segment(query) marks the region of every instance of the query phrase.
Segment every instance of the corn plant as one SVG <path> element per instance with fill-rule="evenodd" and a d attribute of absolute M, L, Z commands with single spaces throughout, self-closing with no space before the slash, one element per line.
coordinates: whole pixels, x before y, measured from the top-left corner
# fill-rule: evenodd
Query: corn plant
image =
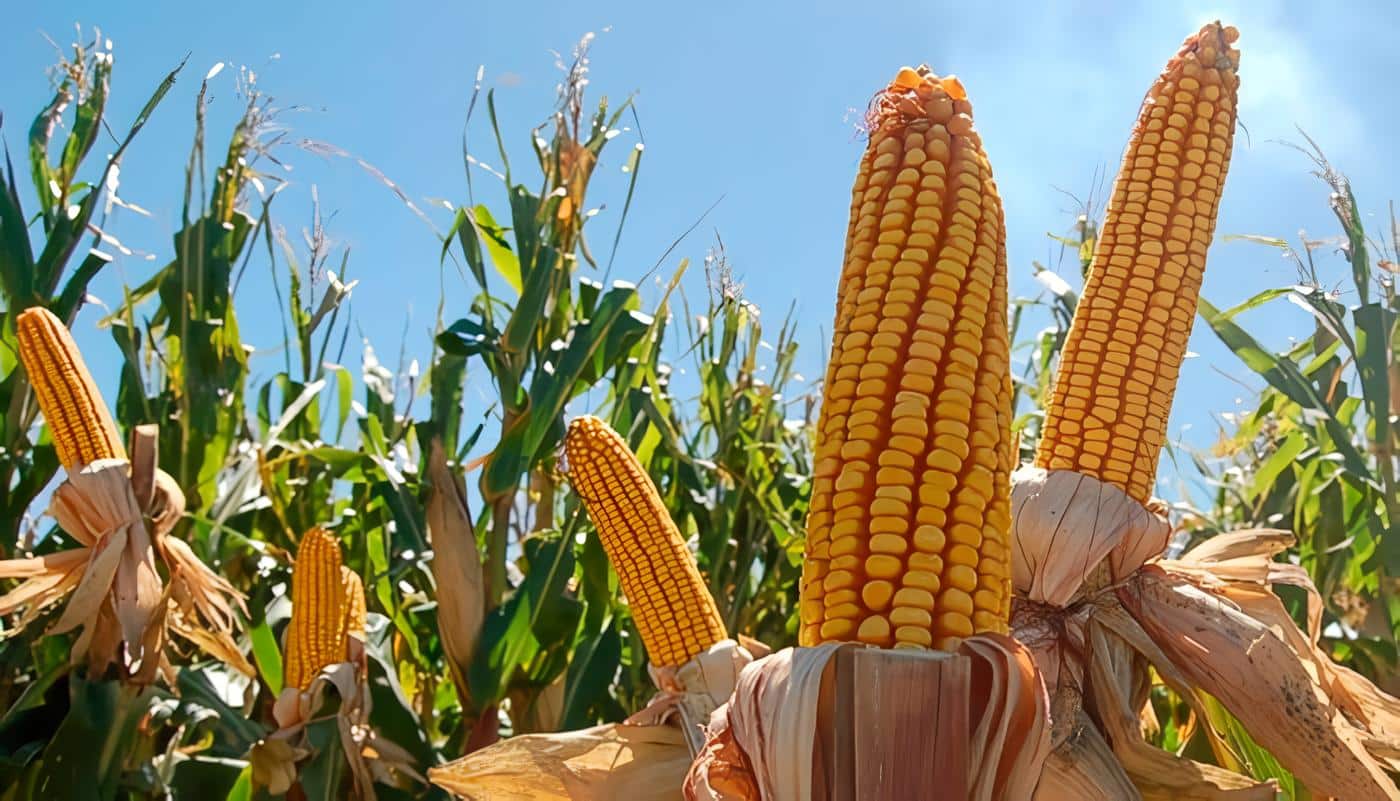
<path fill-rule="evenodd" d="M 5 306 L 0 324 L 0 508 L 0 538 L 12 543 L 26 519 L 30 504 L 54 474 L 57 464 L 47 438 L 31 439 L 37 412 L 28 380 L 18 365 L 14 318 L 28 306 L 46 306 L 70 325 L 87 295 L 88 285 L 113 258 L 110 251 L 125 247 L 103 230 L 114 209 L 126 206 L 118 194 L 121 157 L 173 85 L 179 66 L 162 80 L 105 161 L 94 166 L 88 158 L 105 126 L 115 57 L 110 44 L 97 31 L 90 42 L 74 43 L 72 56 L 63 59 L 52 69 L 53 99 L 38 113 L 28 131 L 26 153 L 32 191 L 27 202 L 20 190 L 20 177 L 5 143 L 5 163 L 0 169 L 0 296 Z"/>
<path fill-rule="evenodd" d="M 1235 429 L 1222 441 L 1217 460 L 1198 459 L 1203 472 L 1217 480 L 1214 500 L 1198 534 L 1209 534 L 1223 526 L 1247 524 L 1288 528 L 1299 538 L 1297 557 L 1317 585 L 1327 606 L 1326 638 L 1339 659 L 1395 685 L 1396 636 L 1400 631 L 1400 530 L 1400 486 L 1396 473 L 1400 429 L 1396 425 L 1400 379 L 1396 356 L 1400 341 L 1400 299 L 1395 290 L 1397 227 L 1378 235 L 1366 230 L 1351 185 L 1310 141 L 1309 155 L 1330 192 L 1328 201 L 1341 229 L 1338 240 L 1305 240 L 1297 249 L 1278 238 L 1248 237 L 1279 250 L 1299 269 L 1299 284 L 1264 291 L 1226 310 L 1202 301 L 1201 315 L 1217 335 L 1264 384 L 1255 409 L 1237 416 Z M 1242 313 L 1285 299 L 1312 315 L 1313 331 L 1280 353 L 1273 352 L 1236 321 Z M 1340 255 L 1346 276 L 1331 286 L 1326 256 Z"/>

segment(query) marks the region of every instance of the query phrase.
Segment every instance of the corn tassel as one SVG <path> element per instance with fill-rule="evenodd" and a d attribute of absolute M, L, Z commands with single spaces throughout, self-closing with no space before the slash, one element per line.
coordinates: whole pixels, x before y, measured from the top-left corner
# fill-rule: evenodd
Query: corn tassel
<path fill-rule="evenodd" d="M 727 636 L 725 625 L 691 555 L 667 511 L 656 488 L 623 439 L 601 419 L 585 416 L 571 421 L 564 445 L 571 483 L 582 498 L 632 609 L 632 613 L 651 661 L 659 666 L 681 666 Z"/>
<path fill-rule="evenodd" d="M 292 613 L 286 636 L 285 686 L 307 690 L 315 678 L 326 666 L 345 661 L 347 652 L 346 627 L 348 619 L 347 596 L 343 583 L 340 546 L 335 537 L 325 529 L 313 528 L 304 535 L 298 548 L 292 579 Z"/>
<path fill-rule="evenodd" d="M 1113 189 L 1087 281 L 1064 348 L 1035 462 L 1041 468 L 1075 470 L 1118 486 L 1136 500 L 1145 502 L 1151 495 L 1180 365 L 1184 358 L 1230 156 L 1236 116 L 1238 51 L 1232 46 L 1238 32 L 1213 22 L 1188 39 L 1153 85 L 1143 105 Z"/>
<path fill-rule="evenodd" d="M 95 384 L 67 327 L 52 313 L 41 307 L 32 307 L 21 313 L 16 320 L 19 353 L 51 434 L 51 438 L 61 464 L 70 472 L 84 465 L 106 458 L 125 458 L 125 452 L 115 424 L 103 399 Z"/>
<path fill-rule="evenodd" d="M 855 182 L 818 438 L 801 595 L 801 644 L 855 639 L 880 646 L 955 647 L 959 639 L 983 631 L 1006 632 L 1009 612 L 1009 480 L 1012 458 L 1006 264 L 1002 207 L 964 90 L 955 77 L 939 78 L 924 68 L 902 70 L 871 106 L 869 142 Z"/>

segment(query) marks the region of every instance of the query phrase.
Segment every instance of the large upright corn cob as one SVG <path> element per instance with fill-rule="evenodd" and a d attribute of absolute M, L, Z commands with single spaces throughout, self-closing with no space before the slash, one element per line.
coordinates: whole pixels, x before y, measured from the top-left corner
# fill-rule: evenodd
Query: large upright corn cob
<path fill-rule="evenodd" d="M 665 507 L 656 488 L 623 439 L 602 420 L 587 415 L 571 421 L 564 446 L 571 483 L 585 504 L 632 609 L 632 613 L 651 661 L 660 666 L 680 666 L 726 637 L 725 625 L 692 557 Z"/>
<path fill-rule="evenodd" d="M 60 462 L 69 471 L 97 460 L 107 458 L 125 458 L 125 452 L 114 422 L 104 401 L 94 382 L 68 329 L 56 316 L 43 307 L 33 307 L 21 312 L 15 323 L 20 356 L 36 395 Z"/>
<path fill-rule="evenodd" d="M 292 580 L 292 612 L 286 635 L 284 682 L 286 686 L 305 690 L 325 667 L 345 661 L 347 652 L 346 631 L 349 614 L 346 589 L 342 573 L 342 557 L 338 541 L 328 530 L 314 528 L 305 533 L 298 547 Z"/>
<path fill-rule="evenodd" d="M 1232 47 L 1238 33 L 1216 22 L 1189 37 L 1153 85 L 1141 109 L 1113 189 L 1087 281 L 1061 359 L 1035 463 L 1042 468 L 1075 470 L 1119 486 L 1140 502 L 1150 498 L 1180 365 L 1184 357 L 1232 146 L 1236 114 L 1238 51 Z"/>
<path fill-rule="evenodd" d="M 1012 465 L 1006 271 L 1002 206 L 961 84 L 951 76 L 941 79 L 923 67 L 902 69 L 871 107 L 869 142 L 855 182 L 825 395 L 821 412 L 801 596 L 801 643 L 809 645 L 831 640 L 946 648 L 976 631 L 1006 631 L 1009 608 L 1009 476 Z"/>

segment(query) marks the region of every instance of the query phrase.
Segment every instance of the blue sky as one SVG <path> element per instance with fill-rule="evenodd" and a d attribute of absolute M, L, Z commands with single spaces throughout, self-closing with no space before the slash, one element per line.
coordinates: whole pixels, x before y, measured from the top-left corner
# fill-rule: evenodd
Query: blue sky
<path fill-rule="evenodd" d="M 1324 188 L 1301 155 L 1279 143 L 1307 130 L 1352 183 L 1378 231 L 1400 169 L 1392 142 L 1400 114 L 1390 96 L 1400 15 L 1390 4 L 1348 4 L 1340 11 L 1312 2 L 971 4 L 911 3 L 593 3 L 275 3 L 258 0 L 219 4 L 72 0 L 7 8 L 0 40 L 0 110 L 10 148 L 22 149 L 25 128 L 48 95 L 44 70 L 55 54 L 43 34 L 66 46 L 76 24 L 98 25 L 116 46 L 113 128 L 124 128 L 161 76 L 189 52 L 188 69 L 122 164 L 122 196 L 152 211 L 150 219 L 123 213 L 110 227 L 128 247 L 157 254 L 157 262 L 125 257 L 93 288 L 96 296 L 115 302 L 122 279 L 136 284 L 170 256 L 198 81 L 215 63 L 250 66 L 280 106 L 302 108 L 282 115 L 294 138 L 327 141 L 377 166 L 424 208 L 434 199 L 466 200 L 460 141 L 465 108 L 478 65 L 496 94 L 502 125 L 523 159 L 528 130 L 548 114 L 560 74 L 552 51 L 567 52 L 583 33 L 594 31 L 592 96 L 634 96 L 646 145 L 638 193 L 613 273 L 616 278 L 639 278 L 708 207 L 720 203 L 661 268 L 668 275 L 682 255 L 699 262 L 719 232 L 748 297 L 776 319 L 795 301 L 806 376 L 817 376 L 826 351 L 851 182 L 861 150 L 853 113 L 904 64 L 928 63 L 939 73 L 957 73 L 966 86 L 1005 201 L 1012 294 L 1033 294 L 1032 259 L 1056 267 L 1058 247 L 1045 234 L 1069 231 L 1073 205 L 1061 190 L 1087 196 L 1097 172 L 1115 170 L 1142 94 L 1184 35 L 1218 17 L 1242 30 L 1241 124 L 1203 294 L 1219 307 L 1296 279 L 1291 263 L 1257 244 L 1220 242 L 1222 234 L 1335 236 Z M 403 351 L 425 361 L 439 290 L 438 243 L 432 231 L 353 161 L 288 150 L 292 188 L 278 200 L 281 222 L 294 233 L 310 219 L 310 187 L 316 186 L 332 239 L 351 250 L 355 319 L 387 363 Z M 1216 414 L 1250 403 L 1239 363 L 1198 323 L 1171 431 L 1198 447 L 1214 439 Z M 256 344 L 272 344 L 278 330 L 267 306 L 265 271 L 254 270 L 239 299 L 245 335 Z M 118 354 L 89 309 L 76 326 L 105 387 L 112 388 Z M 1308 325 L 1299 312 L 1280 304 L 1245 320 L 1275 346 Z M 606 229 L 620 212 L 623 145 L 602 166 L 608 181 L 589 200 L 608 201 L 593 226 Z M 229 68 L 211 81 L 216 148 L 239 105 Z M 471 289 L 449 272 L 446 316 L 465 309 Z M 280 367 L 281 355 L 264 353 L 253 364 L 263 378 Z M 480 172 L 477 199 L 498 205 L 500 196 Z M 474 147 L 489 162 L 487 130 L 477 127 Z M 696 300 L 704 287 L 698 267 L 685 285 Z M 1077 265 L 1066 260 L 1061 272 L 1077 286 Z M 1323 259 L 1340 278 L 1340 258 Z M 468 394 L 478 411 L 486 395 Z"/>

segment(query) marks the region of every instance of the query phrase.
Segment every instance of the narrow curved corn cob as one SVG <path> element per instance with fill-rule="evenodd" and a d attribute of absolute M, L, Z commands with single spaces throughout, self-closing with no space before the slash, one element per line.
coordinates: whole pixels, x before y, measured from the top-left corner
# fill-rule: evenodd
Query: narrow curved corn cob
<path fill-rule="evenodd" d="M 292 612 L 286 635 L 284 685 L 306 690 L 315 678 L 326 666 L 346 661 L 347 595 L 343 583 L 340 545 L 335 537 L 325 529 L 313 528 L 304 535 L 299 545 L 292 577 Z"/>
<path fill-rule="evenodd" d="M 367 611 L 364 587 L 360 576 L 349 568 L 341 566 L 341 585 L 346 604 L 345 632 L 348 637 L 364 641 L 366 637 L 367 625 Z"/>
<path fill-rule="evenodd" d="M 1231 151 L 1236 115 L 1238 51 L 1232 46 L 1238 33 L 1215 22 L 1188 38 L 1152 87 L 1142 107 L 1110 199 L 1086 285 L 1065 345 L 1035 462 L 1042 468 L 1075 470 L 1119 486 L 1139 502 L 1151 496 L 1180 365 L 1184 358 Z"/>
<path fill-rule="evenodd" d="M 108 408 L 96 386 L 68 329 L 57 317 L 43 307 L 32 307 L 22 312 L 15 321 L 20 356 L 36 395 L 60 462 L 69 471 L 103 458 L 125 458 L 125 451 Z"/>
<path fill-rule="evenodd" d="M 951 648 L 959 638 L 983 631 L 1006 632 L 1009 609 L 1009 480 L 1012 458 L 1006 267 L 1002 206 L 962 87 L 955 77 L 939 78 L 925 68 L 904 68 L 871 106 L 869 141 L 854 187 L 832 348 L 820 417 L 801 596 L 801 643 L 857 639 L 871 644 Z"/>
<path fill-rule="evenodd" d="M 680 666 L 727 636 L 725 625 L 691 555 L 663 503 L 654 484 L 628 447 L 624 439 L 598 418 L 586 416 L 571 421 L 564 445 L 570 481 L 584 503 L 619 579 L 650 660 L 659 666 Z"/>

